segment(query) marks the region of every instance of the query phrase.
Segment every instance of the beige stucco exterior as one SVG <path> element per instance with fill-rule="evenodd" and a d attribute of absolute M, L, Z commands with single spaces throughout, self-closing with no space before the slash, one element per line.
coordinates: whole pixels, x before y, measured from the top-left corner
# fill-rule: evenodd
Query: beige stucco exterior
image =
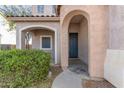
<path fill-rule="evenodd" d="M 124 68 L 123 70 L 124 66 L 124 35 L 123 37 L 124 33 L 124 6 L 122 5 L 115 5 L 117 6 L 112 5 L 114 6 L 109 6 L 109 32 L 107 33 L 108 39 L 108 46 L 107 51 L 106 58 L 104 66 L 104 78 L 108 81 L 112 83 L 115 87 L 119 87 L 120 88 L 124 87 Z"/>
<path fill-rule="evenodd" d="M 78 51 L 79 55 L 79 58 L 88 65 L 88 23 L 87 19 L 85 19 L 80 23 L 80 27 L 79 38 L 79 53 Z M 82 43 L 81 44 L 81 42 L 82 42 Z"/>
<path fill-rule="evenodd" d="M 42 36 L 50 36 L 52 40 L 51 44 L 52 43 L 51 47 L 52 46 L 51 48 L 53 49 L 45 50 L 44 51 L 48 52 L 52 55 L 52 59 L 55 60 L 54 57 L 55 59 L 55 33 L 53 31 L 45 30 L 33 30 L 31 31 L 32 33 L 32 49 L 41 49 L 41 42 Z"/>
<path fill-rule="evenodd" d="M 50 53 L 55 54 L 52 56 L 57 58 L 56 59 L 56 64 L 59 64 L 60 62 L 60 47 L 59 49 L 60 45 L 60 41 L 59 43 L 60 38 L 59 33 L 60 35 L 60 26 L 58 21 L 54 22 L 50 23 L 52 22 L 22 22 L 18 21 L 20 22 L 16 22 L 16 47 L 20 49 L 23 49 L 24 47 L 24 41 L 25 43 L 24 38 L 24 32 L 29 31 L 33 32 L 32 33 L 32 38 L 33 36 L 32 41 L 32 48 L 39 49 L 40 49 L 40 36 L 45 35 L 52 35 L 53 45 L 52 43 L 53 47 L 53 51 Z M 54 59 L 56 58 L 52 58 Z M 50 33 L 47 33 L 48 32 Z"/>
<path fill-rule="evenodd" d="M 39 39 L 40 35 L 44 34 L 48 34 L 52 35 L 53 39 L 53 55 L 55 60 L 55 64 L 60 64 L 63 69 L 63 70 L 67 69 L 69 61 L 69 57 L 68 52 L 69 49 L 68 44 L 69 42 L 68 37 L 69 39 L 68 34 L 71 32 L 78 32 L 79 36 L 78 47 L 79 48 L 78 53 L 79 58 L 85 62 L 88 66 L 88 72 L 90 77 L 95 78 L 103 78 L 104 70 L 104 64 L 107 46 L 108 42 L 107 41 L 108 38 L 107 38 L 109 19 L 108 21 L 109 6 L 99 6 L 95 5 L 93 6 L 77 5 L 73 6 L 69 5 L 62 5 L 60 9 L 60 13 L 59 17 L 11 17 L 7 19 L 12 20 L 16 22 L 16 47 L 21 49 L 24 48 L 24 32 L 27 31 L 32 31 L 33 34 L 37 33 L 37 36 L 34 35 L 32 41 L 32 48 L 40 48 L 39 42 L 40 40 Z M 81 15 L 84 17 L 80 24 L 70 23 L 73 17 L 77 15 Z M 34 7 L 33 10 L 34 12 Z"/>
<path fill-rule="evenodd" d="M 107 45 L 106 34 L 108 30 L 108 6 L 74 6 L 76 7 L 70 6 L 63 6 L 60 11 L 61 15 L 60 13 L 61 19 L 60 18 L 61 36 L 61 59 L 62 67 L 66 69 L 68 66 L 68 26 L 70 21 L 73 16 L 80 14 L 86 17 L 88 21 L 88 51 L 89 49 L 88 56 L 89 56 L 88 60 L 89 69 L 89 73 L 91 77 L 97 77 L 102 78 L 103 76 L 104 71 L 103 69 L 104 65 L 104 61 L 106 52 Z"/>
<path fill-rule="evenodd" d="M 111 6 L 109 9 L 109 28 L 108 39 L 109 37 L 108 44 L 108 48 L 110 49 L 123 50 L 124 49 L 124 45 L 123 40 L 124 42 L 124 35 L 123 37 L 124 33 L 124 6 L 123 5 L 119 5 L 117 6 Z"/>

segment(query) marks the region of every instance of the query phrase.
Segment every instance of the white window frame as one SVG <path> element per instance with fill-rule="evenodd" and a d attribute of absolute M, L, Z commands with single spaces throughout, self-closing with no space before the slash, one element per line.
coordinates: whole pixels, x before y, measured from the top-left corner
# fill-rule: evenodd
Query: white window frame
<path fill-rule="evenodd" d="M 36 8 L 38 14 L 43 14 L 44 12 L 44 10 L 45 6 L 43 5 L 37 5 Z M 43 6 L 43 12 L 39 12 L 38 10 L 38 6 Z"/>
<path fill-rule="evenodd" d="M 44 35 L 40 36 L 40 49 L 43 50 L 52 50 L 52 35 Z M 42 48 L 42 38 L 45 37 L 50 37 L 50 48 Z"/>

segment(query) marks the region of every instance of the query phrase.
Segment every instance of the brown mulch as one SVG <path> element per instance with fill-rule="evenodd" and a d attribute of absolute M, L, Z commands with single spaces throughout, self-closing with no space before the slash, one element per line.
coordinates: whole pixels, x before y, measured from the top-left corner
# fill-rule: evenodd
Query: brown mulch
<path fill-rule="evenodd" d="M 87 80 L 83 80 L 82 86 L 84 87 L 82 88 L 115 88 L 112 84 L 105 80 L 101 81 Z"/>

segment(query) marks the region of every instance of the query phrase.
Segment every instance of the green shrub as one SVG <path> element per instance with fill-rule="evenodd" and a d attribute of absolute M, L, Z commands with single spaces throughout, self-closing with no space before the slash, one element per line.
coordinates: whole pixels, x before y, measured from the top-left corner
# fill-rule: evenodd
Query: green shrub
<path fill-rule="evenodd" d="M 4 50 L 0 51 L 0 87 L 30 87 L 34 85 L 31 85 L 35 82 L 37 82 L 43 80 L 47 77 L 49 70 L 51 58 L 50 54 L 47 53 L 43 51 L 39 50 L 22 50 L 15 49 L 11 50 Z"/>

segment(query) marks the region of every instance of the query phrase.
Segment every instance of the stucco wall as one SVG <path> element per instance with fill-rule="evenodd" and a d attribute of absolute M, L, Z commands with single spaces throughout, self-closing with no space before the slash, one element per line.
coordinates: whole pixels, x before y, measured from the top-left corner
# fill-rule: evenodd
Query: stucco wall
<path fill-rule="evenodd" d="M 79 24 L 77 23 L 70 23 L 69 28 L 69 33 L 78 33 L 79 31 Z"/>
<path fill-rule="evenodd" d="M 41 49 L 41 44 L 40 46 L 41 42 L 41 39 L 40 41 L 41 37 L 41 36 L 46 35 L 51 35 L 52 37 L 52 50 L 43 50 L 49 52 L 50 52 L 52 56 L 52 57 L 54 61 L 55 53 L 55 33 L 53 31 L 43 30 L 33 30 L 32 33 L 32 48 L 35 49 Z"/>
<path fill-rule="evenodd" d="M 28 22 L 16 22 L 16 48 L 22 48 L 24 43 L 25 42 L 22 42 L 24 38 L 21 38 L 21 35 L 23 37 L 24 30 L 23 32 L 23 30 L 29 29 L 27 30 L 41 29 L 46 29 L 55 30 L 53 32 L 55 33 L 56 31 L 57 45 L 57 63 L 60 63 L 60 26 L 59 22 L 30 22 L 26 21 Z M 38 49 L 38 44 L 36 44 L 35 48 L 36 46 Z M 20 41 L 22 44 L 23 45 L 20 45 Z M 36 43 L 38 42 L 36 39 Z"/>
<path fill-rule="evenodd" d="M 124 50 L 109 49 L 108 48 L 105 62 L 104 69 L 104 78 L 116 87 L 119 88 L 124 88 Z"/>
<path fill-rule="evenodd" d="M 109 32 L 107 33 L 108 35 L 108 47 L 106 56 L 106 60 L 104 66 L 104 78 L 115 86 L 118 87 L 124 87 L 124 75 L 123 73 L 124 69 L 123 71 L 124 59 L 124 6 L 120 5 L 116 5 L 112 6 L 109 6 Z"/>
<path fill-rule="evenodd" d="M 107 45 L 107 41 L 108 23 L 108 6 L 100 6 L 96 5 L 92 6 L 88 5 L 89 6 L 81 5 L 83 6 L 79 5 L 72 6 L 70 5 L 65 5 L 61 7 L 60 14 L 61 20 L 60 18 L 61 32 L 61 49 L 64 48 L 64 50 L 61 50 L 61 60 L 63 69 L 66 69 L 68 66 L 68 25 L 72 17 L 75 15 L 81 14 L 87 18 L 88 22 L 88 37 L 89 43 L 88 41 L 89 49 L 88 55 L 89 57 L 88 68 L 90 76 L 92 77 L 96 77 L 103 78 L 104 70 L 104 64 L 106 52 Z"/>
<path fill-rule="evenodd" d="M 79 38 L 79 58 L 84 62 L 87 64 L 88 64 L 88 23 L 86 19 L 82 19 L 84 20 L 80 23 L 80 27 Z"/>
<path fill-rule="evenodd" d="M 124 42 L 123 44 L 124 40 L 124 6 L 118 5 L 114 6 L 110 6 L 109 9 L 109 22 L 110 20 L 109 25 L 110 26 L 108 36 L 109 34 L 108 38 L 109 36 L 109 44 L 108 48 L 113 49 L 124 49 Z"/>
<path fill-rule="evenodd" d="M 96 5 L 92 6 L 78 5 L 73 6 L 69 5 L 63 5 L 60 10 L 60 25 L 59 22 L 30 22 L 17 22 L 17 47 L 20 47 L 20 45 L 19 41 L 21 41 L 20 38 L 20 29 L 27 27 L 25 26 L 37 25 L 46 26 L 54 28 L 57 32 L 57 52 L 58 50 L 57 58 L 60 59 L 60 47 L 61 49 L 61 65 L 63 68 L 63 69 L 68 67 L 68 29 L 69 23 L 71 19 L 74 15 L 81 14 L 87 18 L 88 22 L 88 37 L 89 43 L 88 41 L 89 47 L 89 58 L 88 62 L 89 68 L 89 73 L 91 77 L 96 77 L 103 78 L 104 68 L 104 63 L 106 51 L 107 41 L 106 34 L 108 30 L 108 6 L 100 6 Z M 60 38 L 61 35 L 61 40 Z M 61 48 L 60 46 L 61 44 Z M 40 20 L 40 17 L 39 18 Z"/>

